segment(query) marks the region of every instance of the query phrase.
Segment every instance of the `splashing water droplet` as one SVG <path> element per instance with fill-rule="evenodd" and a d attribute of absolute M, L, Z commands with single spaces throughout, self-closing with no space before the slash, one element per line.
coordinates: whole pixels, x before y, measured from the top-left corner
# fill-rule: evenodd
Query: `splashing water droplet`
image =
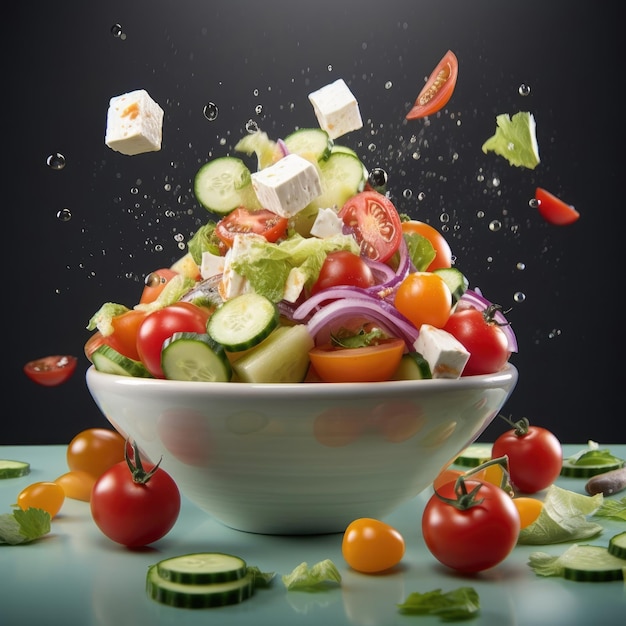
<path fill-rule="evenodd" d="M 552 339 L 561 335 L 561 330 L 559 329 L 552 329 L 548 334 L 548 338 Z"/>
<path fill-rule="evenodd" d="M 209 121 L 214 121 L 218 116 L 219 110 L 217 106 L 214 102 L 210 101 L 203 107 L 203 114 L 205 118 Z"/>
<path fill-rule="evenodd" d="M 442 224 L 446 224 L 449 222 L 450 218 L 449 214 L 444 212 L 444 213 L 441 214 L 439 219 Z"/>
<path fill-rule="evenodd" d="M 117 38 L 121 37 L 123 33 L 122 26 L 118 23 L 116 23 L 111 26 L 110 31 L 113 36 Z"/>
<path fill-rule="evenodd" d="M 492 232 L 496 232 L 500 230 L 502 226 L 502 223 L 498 220 L 492 220 L 489 224 L 489 228 Z"/>
<path fill-rule="evenodd" d="M 246 123 L 245 127 L 246 131 L 250 134 L 256 133 L 260 130 L 258 125 L 254 120 L 250 119 Z"/>
<path fill-rule="evenodd" d="M 536 209 L 539 207 L 540 203 L 540 201 L 534 198 L 531 198 L 528 203 L 531 208 Z"/>
<path fill-rule="evenodd" d="M 485 214 L 484 211 L 480 210 L 476 212 L 476 214 L 479 219 L 480 219 L 484 218 Z"/>
<path fill-rule="evenodd" d="M 519 262 L 516 264 L 516 268 L 521 271 L 526 269 L 526 264 L 523 262 Z"/>
<path fill-rule="evenodd" d="M 531 89 L 529 85 L 525 83 L 520 84 L 520 85 L 518 89 L 518 93 L 522 96 L 524 96 L 524 97 L 529 95 L 531 91 Z"/>
<path fill-rule="evenodd" d="M 412 190 L 407 188 L 402 193 L 402 194 L 405 199 L 409 199 L 411 198 L 413 194 Z"/>
<path fill-rule="evenodd" d="M 47 157 L 46 163 L 51 169 L 56 170 L 62 170 L 66 164 L 66 160 L 63 154 L 57 152 L 52 154 Z"/>
<path fill-rule="evenodd" d="M 526 298 L 526 295 L 522 292 L 516 292 L 513 297 L 514 297 L 514 301 L 518 303 L 524 302 Z"/>
<path fill-rule="evenodd" d="M 63 208 L 57 212 L 56 217 L 61 221 L 66 222 L 68 221 L 73 217 L 69 208 Z"/>
<path fill-rule="evenodd" d="M 263 107 L 261 104 L 257 104 L 255 108 L 255 113 L 260 116 L 263 111 Z"/>
<path fill-rule="evenodd" d="M 387 81 L 384 86 L 386 90 L 392 89 L 391 88 L 393 84 L 392 81 Z"/>
<path fill-rule="evenodd" d="M 330 63 L 327 67 L 327 69 L 330 73 L 332 71 L 333 67 Z"/>

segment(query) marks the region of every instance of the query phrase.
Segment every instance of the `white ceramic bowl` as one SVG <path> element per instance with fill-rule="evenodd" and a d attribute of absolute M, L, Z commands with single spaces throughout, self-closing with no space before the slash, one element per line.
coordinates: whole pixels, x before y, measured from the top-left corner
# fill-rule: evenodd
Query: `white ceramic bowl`
<path fill-rule="evenodd" d="M 172 475 L 184 495 L 223 524 L 244 531 L 271 534 L 305 534 L 343 532 L 351 521 L 360 517 L 381 518 L 428 487 L 440 470 L 480 434 L 496 416 L 517 383 L 518 371 L 511 363 L 501 373 L 450 380 L 396 381 L 371 384 L 354 383 L 266 384 L 184 382 L 126 377 L 100 373 L 92 367 L 86 373 L 87 386 L 103 414 L 121 434 L 137 442 L 142 452 L 153 461 L 162 458 L 162 467 Z"/>

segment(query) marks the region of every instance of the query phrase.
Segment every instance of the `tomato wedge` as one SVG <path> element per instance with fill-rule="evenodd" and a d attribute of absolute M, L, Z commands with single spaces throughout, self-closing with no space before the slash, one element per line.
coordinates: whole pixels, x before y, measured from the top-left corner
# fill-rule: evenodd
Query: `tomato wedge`
<path fill-rule="evenodd" d="M 232 246 L 235 235 L 240 234 L 256 234 L 264 236 L 272 244 L 285 235 L 288 224 L 287 218 L 282 217 L 267 209 L 262 209 L 253 211 L 240 207 L 231 212 L 217 223 L 215 230 L 216 236 L 228 247 Z"/>
<path fill-rule="evenodd" d="M 168 282 L 179 273 L 168 268 L 162 268 L 152 272 L 145 277 L 145 285 L 140 298 L 140 303 L 143 304 L 155 301 L 163 290 Z"/>
<path fill-rule="evenodd" d="M 538 187 L 535 193 L 535 199 L 538 204 L 537 208 L 544 219 L 549 223 L 555 225 L 568 225 L 578 220 L 580 216 L 579 212 L 572 206 L 567 204 L 556 196 L 542 188 Z"/>
<path fill-rule="evenodd" d="M 343 348 L 328 344 L 313 348 L 309 353 L 312 365 L 319 376 L 324 382 L 376 382 L 389 380 L 398 367 L 405 348 L 404 340 L 397 338 L 390 338 L 381 341 L 377 344 L 358 348 Z"/>
<path fill-rule="evenodd" d="M 343 206 L 338 214 L 346 226 L 352 228 L 363 256 L 382 262 L 387 261 L 399 248 L 402 237 L 402 230 L 401 221 L 397 210 L 388 197 L 373 190 L 367 190 L 359 193 L 350 198 Z"/>
<path fill-rule="evenodd" d="M 406 115 L 407 120 L 419 119 L 433 114 L 440 110 L 447 104 L 451 97 L 456 85 L 458 74 L 458 61 L 456 56 L 452 51 L 448 50 L 444 56 L 434 69 L 417 98 L 412 108 Z"/>
<path fill-rule="evenodd" d="M 67 381 L 73 374 L 76 368 L 78 362 L 77 357 L 68 355 L 53 355 L 34 360 L 25 364 L 23 369 L 25 373 L 30 379 L 39 384 L 45 386 L 57 386 Z"/>

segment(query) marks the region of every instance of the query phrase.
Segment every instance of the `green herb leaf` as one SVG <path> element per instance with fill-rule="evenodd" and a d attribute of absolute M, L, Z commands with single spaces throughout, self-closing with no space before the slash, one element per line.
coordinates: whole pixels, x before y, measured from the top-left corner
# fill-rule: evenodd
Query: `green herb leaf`
<path fill-rule="evenodd" d="M 328 583 L 341 583 L 341 576 L 333 562 L 329 558 L 317 563 L 309 568 L 308 564 L 304 562 L 299 565 L 289 574 L 281 576 L 287 590 L 300 589 L 310 589 L 322 586 Z"/>
<path fill-rule="evenodd" d="M 20 509 L 15 509 L 12 513 L 0 514 L 0 544 L 5 543 L 5 544 L 16 545 L 33 541 L 45 535 L 50 532 L 51 524 L 51 518 L 48 512 L 41 509 L 31 508 L 24 510 Z"/>
<path fill-rule="evenodd" d="M 409 256 L 413 264 L 417 271 L 425 271 L 436 256 L 436 252 L 430 240 L 424 236 L 417 233 L 404 233 L 403 236 L 407 246 Z"/>
<path fill-rule="evenodd" d="M 599 509 L 594 514 L 595 517 L 618 520 L 616 521 L 626 521 L 626 497 L 623 497 L 619 500 L 613 500 L 605 499 Z"/>
<path fill-rule="evenodd" d="M 253 574 L 254 582 L 254 588 L 268 588 L 271 584 L 276 575 L 275 572 L 262 572 L 258 566 L 248 566 L 247 571 Z"/>
<path fill-rule="evenodd" d="M 519 112 L 510 117 L 507 113 L 496 116 L 497 127 L 494 135 L 483 144 L 482 149 L 484 153 L 491 151 L 507 159 L 512 166 L 523 167 L 533 170 L 540 162 L 536 133 L 536 123 L 533 115 L 528 112 Z"/>
<path fill-rule="evenodd" d="M 220 240 L 215 234 L 216 222 L 209 220 L 206 224 L 199 228 L 188 242 L 188 250 L 197 265 L 201 265 L 203 252 L 209 252 L 215 255 L 220 255 Z"/>
<path fill-rule="evenodd" d="M 398 604 L 399 611 L 406 614 L 429 615 L 437 615 L 444 621 L 464 620 L 475 616 L 480 611 L 480 600 L 477 592 L 471 587 L 460 587 L 451 591 L 444 593 L 439 589 L 423 593 L 415 592 L 411 593 L 402 604 Z"/>
<path fill-rule="evenodd" d="M 388 337 L 381 329 L 375 328 L 368 332 L 362 328 L 355 333 L 342 327 L 336 334 L 331 334 L 331 341 L 333 345 L 345 348 L 356 348 L 367 347 L 376 343 L 378 339 L 384 339 Z"/>

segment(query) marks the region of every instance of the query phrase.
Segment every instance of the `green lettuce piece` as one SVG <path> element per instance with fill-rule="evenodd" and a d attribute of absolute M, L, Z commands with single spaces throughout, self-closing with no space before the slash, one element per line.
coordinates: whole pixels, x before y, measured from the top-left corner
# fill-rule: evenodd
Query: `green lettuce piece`
<path fill-rule="evenodd" d="M 160 309 L 179 301 L 191 288 L 195 286 L 196 281 L 190 277 L 179 274 L 170 279 L 155 300 L 149 303 L 135 305 L 134 309 L 144 311 L 147 313 Z"/>
<path fill-rule="evenodd" d="M 618 520 L 616 521 L 626 521 L 626 497 L 622 497 L 620 500 L 613 500 L 605 499 L 603 503 L 600 507 L 594 514 L 595 517 Z"/>
<path fill-rule="evenodd" d="M 439 589 L 423 593 L 415 592 L 411 593 L 402 604 L 398 604 L 399 611 L 406 614 L 429 615 L 437 615 L 444 621 L 464 620 L 475 616 L 480 611 L 480 601 L 478 593 L 471 587 L 460 587 L 451 591 L 444 593 Z"/>
<path fill-rule="evenodd" d="M 188 250 L 196 264 L 200 266 L 203 252 L 207 251 L 215 255 L 220 255 L 219 245 L 220 241 L 215 234 L 216 222 L 210 221 L 199 228 L 188 242 L 187 246 Z"/>
<path fill-rule="evenodd" d="M 110 302 L 107 302 L 101 306 L 99 310 L 91 317 L 86 328 L 91 331 L 98 329 L 104 337 L 113 333 L 113 327 L 111 323 L 112 318 L 129 311 L 130 309 L 124 305 Z"/>
<path fill-rule="evenodd" d="M 341 575 L 334 564 L 330 559 L 326 559 L 317 563 L 310 567 L 304 562 L 297 566 L 291 573 L 282 576 L 282 580 L 287 590 L 302 589 L 310 589 L 322 586 L 328 583 L 341 583 Z"/>
<path fill-rule="evenodd" d="M 548 488 L 541 512 L 534 522 L 521 530 L 518 539 L 518 544 L 539 545 L 558 543 L 592 537 L 602 532 L 602 526 L 587 520 L 587 516 L 594 514 L 603 504 L 604 498 L 601 493 L 593 496 L 586 496 L 553 485 Z"/>
<path fill-rule="evenodd" d="M 540 162 L 539 152 L 536 136 L 536 123 L 533 115 L 528 112 L 518 112 L 511 117 L 507 114 L 501 114 L 496 117 L 497 128 L 494 135 L 483 143 L 482 149 L 484 153 L 491 151 L 507 159 L 512 166 L 523 167 L 533 170 Z"/>
<path fill-rule="evenodd" d="M 41 509 L 33 508 L 28 508 L 27 510 L 15 509 L 12 513 L 0 514 L 0 544 L 16 545 L 31 542 L 49 533 L 51 526 L 51 517 L 49 513 Z"/>
<path fill-rule="evenodd" d="M 262 572 L 258 566 L 248 566 L 247 569 L 248 573 L 252 573 L 253 577 L 253 583 L 255 588 L 268 588 L 271 584 L 275 577 L 275 572 Z"/>
<path fill-rule="evenodd" d="M 417 271 L 425 271 L 436 256 L 436 252 L 431 242 L 425 237 L 417 233 L 404 233 L 403 237 L 407 245 L 409 255 L 413 264 Z"/>
<path fill-rule="evenodd" d="M 570 456 L 566 460 L 569 464 L 582 466 L 591 465 L 603 465 L 623 464 L 624 460 L 615 456 L 607 449 L 601 449 L 598 443 L 589 439 L 587 447 Z"/>

